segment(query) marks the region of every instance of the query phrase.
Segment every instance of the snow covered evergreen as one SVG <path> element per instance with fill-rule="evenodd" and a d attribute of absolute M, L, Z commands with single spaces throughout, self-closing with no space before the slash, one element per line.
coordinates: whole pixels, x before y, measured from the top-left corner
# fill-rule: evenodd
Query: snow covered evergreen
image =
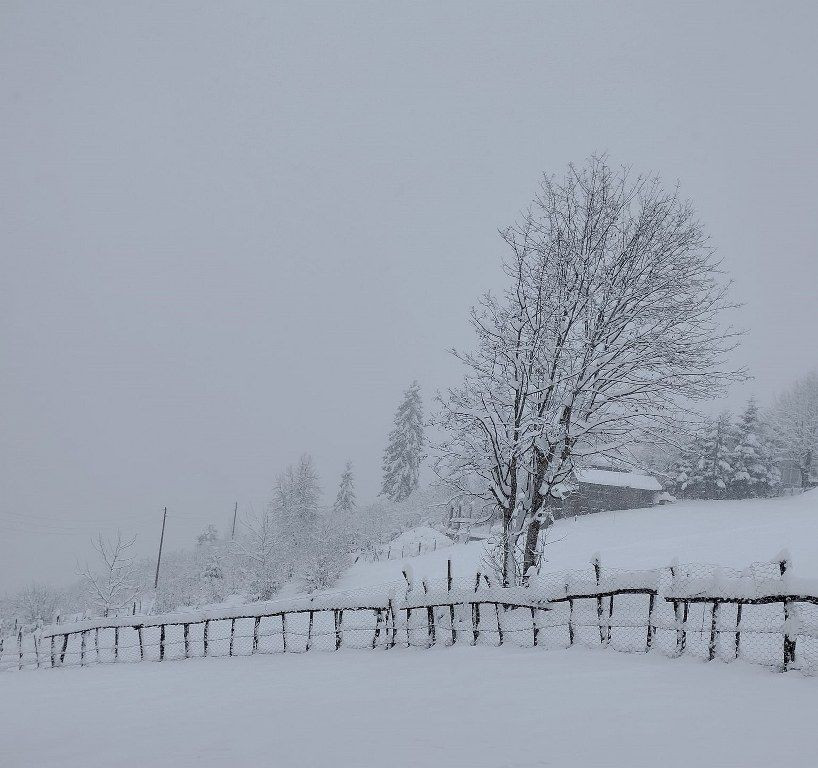
<path fill-rule="evenodd" d="M 732 471 L 730 486 L 731 496 L 738 498 L 745 498 L 771 495 L 780 483 L 780 474 L 774 463 L 772 453 L 764 426 L 760 420 L 758 405 L 752 397 L 735 427 L 736 442 L 732 452 Z"/>
<path fill-rule="evenodd" d="M 348 461 L 342 474 L 337 494 L 333 506 L 334 512 L 344 515 L 351 514 L 356 509 L 356 497 L 352 464 Z"/>
<path fill-rule="evenodd" d="M 423 459 L 424 430 L 422 401 L 418 382 L 414 381 L 405 393 L 404 398 L 395 415 L 394 426 L 388 437 L 388 443 L 383 455 L 383 480 L 381 494 L 394 502 L 402 502 L 418 487 L 420 466 Z"/>

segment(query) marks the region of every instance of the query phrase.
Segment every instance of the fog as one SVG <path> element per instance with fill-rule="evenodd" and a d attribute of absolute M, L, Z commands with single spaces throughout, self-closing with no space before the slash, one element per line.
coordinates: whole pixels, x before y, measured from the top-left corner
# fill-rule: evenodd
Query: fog
<path fill-rule="evenodd" d="M 0 17 L 0 593 L 30 580 L 68 582 L 97 530 L 135 532 L 144 555 L 156 549 L 163 505 L 168 507 L 167 547 L 186 545 L 209 522 L 224 530 L 238 500 L 240 513 L 265 503 L 277 473 L 306 450 L 314 455 L 329 500 L 347 458 L 354 463 L 361 502 L 378 494 L 383 445 L 402 392 L 415 377 L 421 383 L 428 411 L 435 390 L 456 382 L 459 368 L 445 350 L 470 343 L 467 309 L 482 290 L 500 288 L 498 228 L 508 225 L 533 196 L 540 176 L 602 151 L 614 162 L 657 173 L 693 200 L 743 304 L 731 320 L 749 331 L 733 360 L 756 378 L 732 391 L 728 404 L 739 407 L 752 392 L 764 403 L 801 373 L 816 367 L 818 200 L 815 5 L 749 3 L 621 4 L 501 4 L 391 5 L 230 3 L 46 4 L 5 2 Z"/>

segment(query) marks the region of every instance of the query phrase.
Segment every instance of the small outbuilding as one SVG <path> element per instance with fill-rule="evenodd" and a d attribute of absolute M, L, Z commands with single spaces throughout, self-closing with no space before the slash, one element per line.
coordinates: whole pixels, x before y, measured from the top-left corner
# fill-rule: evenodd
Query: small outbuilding
<path fill-rule="evenodd" d="M 647 507 L 672 501 L 672 497 L 664 491 L 662 485 L 656 477 L 636 472 L 611 469 L 588 468 L 575 470 L 573 474 L 575 489 L 563 502 L 561 517 L 570 517 L 604 511 L 633 509 Z"/>

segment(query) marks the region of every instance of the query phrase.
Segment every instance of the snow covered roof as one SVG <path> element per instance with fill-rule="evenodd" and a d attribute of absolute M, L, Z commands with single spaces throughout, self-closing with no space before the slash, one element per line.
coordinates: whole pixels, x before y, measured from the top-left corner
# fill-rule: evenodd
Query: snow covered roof
<path fill-rule="evenodd" d="M 653 476 L 632 472 L 621 472 L 598 469 L 577 469 L 574 474 L 577 481 L 581 483 L 638 489 L 652 491 L 663 491 L 662 487 L 658 480 Z"/>

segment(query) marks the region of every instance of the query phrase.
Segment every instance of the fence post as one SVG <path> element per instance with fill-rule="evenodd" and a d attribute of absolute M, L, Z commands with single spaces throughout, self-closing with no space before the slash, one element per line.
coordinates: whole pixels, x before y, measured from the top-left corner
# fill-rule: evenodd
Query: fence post
<path fill-rule="evenodd" d="M 538 628 L 536 620 L 536 609 L 533 607 L 530 608 L 531 612 L 533 635 L 533 646 L 536 647 L 538 642 Z"/>
<path fill-rule="evenodd" d="M 406 610 L 406 646 L 407 648 L 411 646 L 410 625 L 411 608 L 407 607 Z"/>
<path fill-rule="evenodd" d="M 597 596 L 597 611 L 600 639 L 601 644 L 605 644 L 605 634 L 603 626 L 603 602 L 601 597 Z M 593 568 L 594 568 L 597 591 L 600 589 L 600 564 L 599 557 L 595 556 L 592 561 Z"/>
<path fill-rule="evenodd" d="M 99 626 L 95 630 L 95 638 L 94 636 L 95 650 L 96 661 L 98 664 L 100 660 L 99 641 Z"/>
<path fill-rule="evenodd" d="M 435 643 L 435 623 L 434 610 L 432 606 L 427 606 L 427 617 L 428 631 L 430 646 L 433 646 Z"/>
<path fill-rule="evenodd" d="M 230 635 L 229 644 L 229 656 L 233 655 L 234 640 L 235 626 L 235 618 L 232 618 L 231 621 Z"/>
<path fill-rule="evenodd" d="M 309 652 L 311 645 L 312 633 L 314 617 L 314 611 L 310 609 L 309 614 L 308 630 L 306 643 L 305 650 Z"/>
<path fill-rule="evenodd" d="M 795 655 L 795 641 L 791 638 L 789 633 L 790 615 L 790 602 L 785 595 L 782 601 L 783 605 L 784 622 L 783 629 L 783 671 L 787 671 L 790 665 L 794 661 Z M 788 567 L 788 560 L 782 559 L 779 563 L 780 573 L 782 577 L 782 583 Z M 786 588 L 782 585 L 782 591 L 786 592 Z"/>
<path fill-rule="evenodd" d="M 711 661 L 715 658 L 716 632 L 716 627 L 719 603 L 714 600 L 711 615 L 711 622 L 710 635 L 708 649 L 708 660 Z"/>
<path fill-rule="evenodd" d="M 258 649 L 259 639 L 259 635 L 260 623 L 261 617 L 256 615 L 254 622 L 253 638 L 252 653 L 256 653 Z"/>
<path fill-rule="evenodd" d="M 685 600 L 683 603 L 683 613 L 681 634 L 680 651 L 679 650 L 680 655 L 683 655 L 686 645 L 686 627 L 688 618 L 689 610 L 689 602 Z"/>
<path fill-rule="evenodd" d="M 144 660 L 144 650 L 142 626 L 140 624 L 137 628 L 139 645 L 140 653 L 140 660 Z"/>
<path fill-rule="evenodd" d="M 17 637 L 18 645 L 18 666 L 21 671 L 23 667 L 22 635 L 22 628 L 20 628 L 18 632 L 18 639 Z"/>
<path fill-rule="evenodd" d="M 503 633 L 500 616 L 499 604 L 495 602 L 496 618 L 497 619 L 498 635 L 499 640 L 498 645 L 503 645 Z"/>
<path fill-rule="evenodd" d="M 343 614 L 343 610 L 336 610 L 336 637 L 335 650 L 340 650 L 342 643 L 342 630 Z"/>
<path fill-rule="evenodd" d="M 651 591 L 649 599 L 648 622 L 647 628 L 646 647 L 646 652 L 650 651 L 652 645 L 653 633 L 653 614 L 655 602 L 655 594 Z"/>
<path fill-rule="evenodd" d="M 183 626 L 184 652 L 185 659 L 189 657 L 189 624 L 185 623 Z"/>
<path fill-rule="evenodd" d="M 203 637 L 203 657 L 208 655 L 209 626 L 210 622 L 209 618 L 204 622 Z"/>
<path fill-rule="evenodd" d="M 479 636 L 480 612 L 480 605 L 477 601 L 472 604 L 473 641 L 472 645 L 477 645 Z"/>
<path fill-rule="evenodd" d="M 39 670 L 40 665 L 38 641 L 36 632 L 32 634 L 33 640 L 36 666 Z M 0 656 L 2 653 L 2 648 L 0 648 Z"/>
<path fill-rule="evenodd" d="M 85 662 L 86 639 L 87 631 L 83 630 L 80 634 L 81 641 L 80 656 L 80 666 L 84 666 Z"/>
<path fill-rule="evenodd" d="M 55 667 L 55 644 L 54 637 L 52 634 L 50 637 L 50 658 L 51 668 Z"/>
<path fill-rule="evenodd" d="M 116 662 L 118 658 L 118 646 L 119 628 L 117 625 L 114 629 L 114 662 Z"/>
<path fill-rule="evenodd" d="M 393 648 L 395 644 L 397 627 L 396 629 L 396 615 L 391 597 L 388 602 L 387 615 L 387 622 L 391 613 L 391 638 L 388 647 Z"/>
<path fill-rule="evenodd" d="M 574 642 L 573 614 L 573 599 L 569 598 L 568 602 L 569 608 L 568 626 L 569 634 L 569 646 L 572 646 Z"/>
<path fill-rule="evenodd" d="M 674 618 L 676 626 L 676 647 L 677 655 L 680 654 L 681 636 L 681 630 L 679 626 L 679 601 L 674 598 L 673 603 Z M 670 566 L 671 578 L 671 589 L 674 595 L 676 594 L 677 578 L 677 567 L 675 564 Z"/>
<path fill-rule="evenodd" d="M 67 633 L 63 635 L 63 643 L 60 658 L 60 664 L 63 666 L 67 650 L 68 640 L 68 635 Z"/>
<path fill-rule="evenodd" d="M 282 612 L 281 616 L 282 628 L 282 633 L 283 653 L 287 651 L 286 626 L 286 613 Z"/>
<path fill-rule="evenodd" d="M 738 659 L 740 650 L 740 628 L 742 613 L 742 603 L 738 602 L 737 605 L 736 621 L 735 644 L 735 658 Z"/>
<path fill-rule="evenodd" d="M 375 626 L 373 634 L 372 647 L 373 651 L 377 647 L 377 643 L 380 633 L 380 627 L 382 616 L 382 611 L 378 607 L 375 611 Z"/>
<path fill-rule="evenodd" d="M 454 604 L 450 604 L 449 608 L 451 628 L 451 642 L 453 646 L 456 644 L 457 635 L 455 625 L 455 609 Z M 452 568 L 451 559 L 447 559 L 447 593 L 451 593 L 452 581 Z"/>

